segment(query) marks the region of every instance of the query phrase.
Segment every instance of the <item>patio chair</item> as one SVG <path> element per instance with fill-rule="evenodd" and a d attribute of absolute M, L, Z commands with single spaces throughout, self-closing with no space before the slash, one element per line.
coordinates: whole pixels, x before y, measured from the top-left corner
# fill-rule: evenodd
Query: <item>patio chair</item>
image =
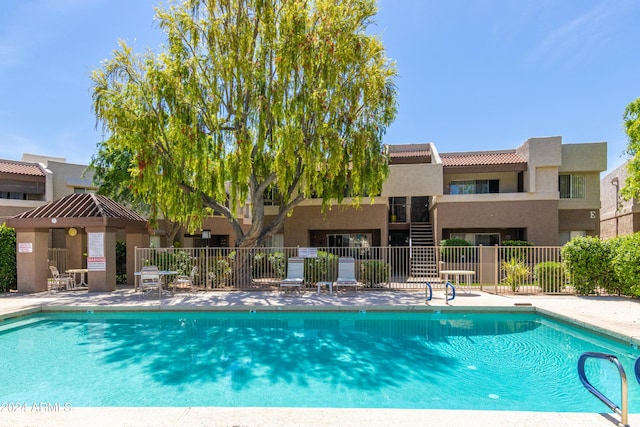
<path fill-rule="evenodd" d="M 298 293 L 301 293 L 301 289 L 304 282 L 304 259 L 297 257 L 293 257 L 288 259 L 287 271 L 287 277 L 279 282 L 279 288 L 280 292 L 287 288 L 297 288 Z"/>
<path fill-rule="evenodd" d="M 52 278 L 48 282 L 48 288 L 49 292 L 64 289 L 71 290 L 75 285 L 75 281 L 73 276 L 69 274 L 60 274 L 56 266 L 49 266 L 50 272 L 51 270 Z"/>
<path fill-rule="evenodd" d="M 338 261 L 338 276 L 335 283 L 337 292 L 341 287 L 352 287 L 356 292 L 359 284 L 355 276 L 355 259 L 351 257 L 340 257 Z"/>
<path fill-rule="evenodd" d="M 154 290 L 158 290 L 160 296 L 162 289 L 162 283 L 159 270 L 157 266 L 144 266 L 140 272 L 140 280 L 138 288 L 141 293 L 140 296 Z"/>
<path fill-rule="evenodd" d="M 173 288 L 174 294 L 178 287 L 183 287 L 188 286 L 191 292 L 195 292 L 196 289 L 194 284 L 195 282 L 195 277 L 199 269 L 194 265 L 191 270 L 190 275 L 178 275 L 173 281 Z"/>

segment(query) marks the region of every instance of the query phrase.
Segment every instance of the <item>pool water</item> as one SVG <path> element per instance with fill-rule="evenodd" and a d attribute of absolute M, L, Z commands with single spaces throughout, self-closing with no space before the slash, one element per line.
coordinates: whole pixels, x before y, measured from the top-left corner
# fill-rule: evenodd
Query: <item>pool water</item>
<path fill-rule="evenodd" d="M 615 354 L 624 366 L 629 382 L 629 413 L 640 413 L 640 387 L 633 374 L 633 363 L 640 354 L 639 349 L 536 314 L 405 312 L 301 312 L 241 312 L 139 312 L 131 313 L 46 313 L 0 322 L 0 352 L 2 359 L 0 403 L 54 402 L 76 406 L 168 406 L 394 408 L 585 412 L 608 412 L 607 408 L 580 385 L 576 363 L 583 352 L 594 351 Z M 616 402 L 620 402 L 620 379 L 614 364 L 600 360 L 589 360 L 586 365 L 588 380 Z"/>

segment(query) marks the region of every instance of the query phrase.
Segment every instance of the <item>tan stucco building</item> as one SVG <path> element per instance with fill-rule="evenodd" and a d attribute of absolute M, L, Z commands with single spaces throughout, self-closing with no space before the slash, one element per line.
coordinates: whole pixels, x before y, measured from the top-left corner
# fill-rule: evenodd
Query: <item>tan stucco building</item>
<path fill-rule="evenodd" d="M 601 212 L 600 237 L 606 239 L 624 235 L 628 235 L 640 231 L 640 207 L 636 200 L 623 200 L 620 196 L 620 191 L 624 185 L 628 174 L 627 170 L 628 162 L 625 162 L 602 178 L 600 182 Z"/>
<path fill-rule="evenodd" d="M 381 246 L 413 246 L 432 245 L 444 239 L 456 237 L 463 238 L 475 244 L 494 245 L 506 240 L 525 240 L 539 246 L 558 246 L 579 235 L 599 236 L 600 232 L 600 173 L 607 168 L 606 142 L 563 144 L 561 137 L 529 138 L 517 148 L 506 150 L 448 153 L 439 153 L 434 143 L 397 145 L 388 146 L 390 158 L 390 175 L 384 184 L 381 195 L 372 200 L 365 198 L 357 209 L 351 206 L 348 199 L 323 214 L 320 200 L 306 200 L 294 210 L 280 231 L 272 240 L 272 246 L 300 247 Z M 207 220 L 204 227 L 210 230 L 215 243 L 232 246 L 234 236 L 226 220 L 214 217 Z M 185 237 L 184 246 L 197 246 L 203 243 L 199 235 Z M 243 218 L 247 226 L 252 219 Z"/>

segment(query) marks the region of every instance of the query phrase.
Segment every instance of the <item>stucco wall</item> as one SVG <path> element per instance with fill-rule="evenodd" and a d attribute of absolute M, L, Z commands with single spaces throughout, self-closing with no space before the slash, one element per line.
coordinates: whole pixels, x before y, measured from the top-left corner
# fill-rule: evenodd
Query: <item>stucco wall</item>
<path fill-rule="evenodd" d="M 607 145 L 604 141 L 597 143 L 584 143 L 562 144 L 562 163 L 560 167 L 560 172 L 598 171 L 599 172 L 607 170 Z"/>
<path fill-rule="evenodd" d="M 443 169 L 441 164 L 409 164 L 405 165 L 391 165 L 389 176 L 383 185 L 381 196 L 386 197 L 414 196 L 435 195 L 442 194 L 443 184 Z"/>
<path fill-rule="evenodd" d="M 369 230 L 375 229 L 380 230 L 382 244 L 386 245 L 388 233 L 388 210 L 386 205 L 377 204 L 373 205 L 361 205 L 358 209 L 351 206 L 333 206 L 331 210 L 323 214 L 319 206 L 299 206 L 294 209 L 293 214 L 286 221 L 284 227 L 284 245 L 288 247 L 303 246 L 309 246 L 309 230 L 341 230 L 346 231 Z"/>
<path fill-rule="evenodd" d="M 599 235 L 599 228 L 600 218 L 597 210 L 574 209 L 576 210 L 560 210 L 558 215 L 559 219 L 559 231 L 586 231 L 588 235 Z"/>
<path fill-rule="evenodd" d="M 458 203 L 439 203 L 436 209 L 438 220 L 436 226 L 438 239 L 442 238 L 442 229 L 455 228 L 527 228 L 527 240 L 537 245 L 558 245 L 558 217 L 557 213 L 558 203 L 554 200 L 537 200 L 535 201 L 525 201 L 501 202 L 498 208 L 495 203 L 488 202 Z"/>

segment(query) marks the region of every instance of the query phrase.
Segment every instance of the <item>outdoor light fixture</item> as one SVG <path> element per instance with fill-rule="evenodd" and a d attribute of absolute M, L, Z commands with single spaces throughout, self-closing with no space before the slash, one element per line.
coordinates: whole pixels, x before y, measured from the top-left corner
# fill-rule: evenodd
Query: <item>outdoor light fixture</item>
<path fill-rule="evenodd" d="M 202 232 L 202 239 L 206 241 L 206 247 L 210 246 L 209 245 L 209 240 L 211 237 L 211 230 L 209 229 L 203 229 Z"/>

